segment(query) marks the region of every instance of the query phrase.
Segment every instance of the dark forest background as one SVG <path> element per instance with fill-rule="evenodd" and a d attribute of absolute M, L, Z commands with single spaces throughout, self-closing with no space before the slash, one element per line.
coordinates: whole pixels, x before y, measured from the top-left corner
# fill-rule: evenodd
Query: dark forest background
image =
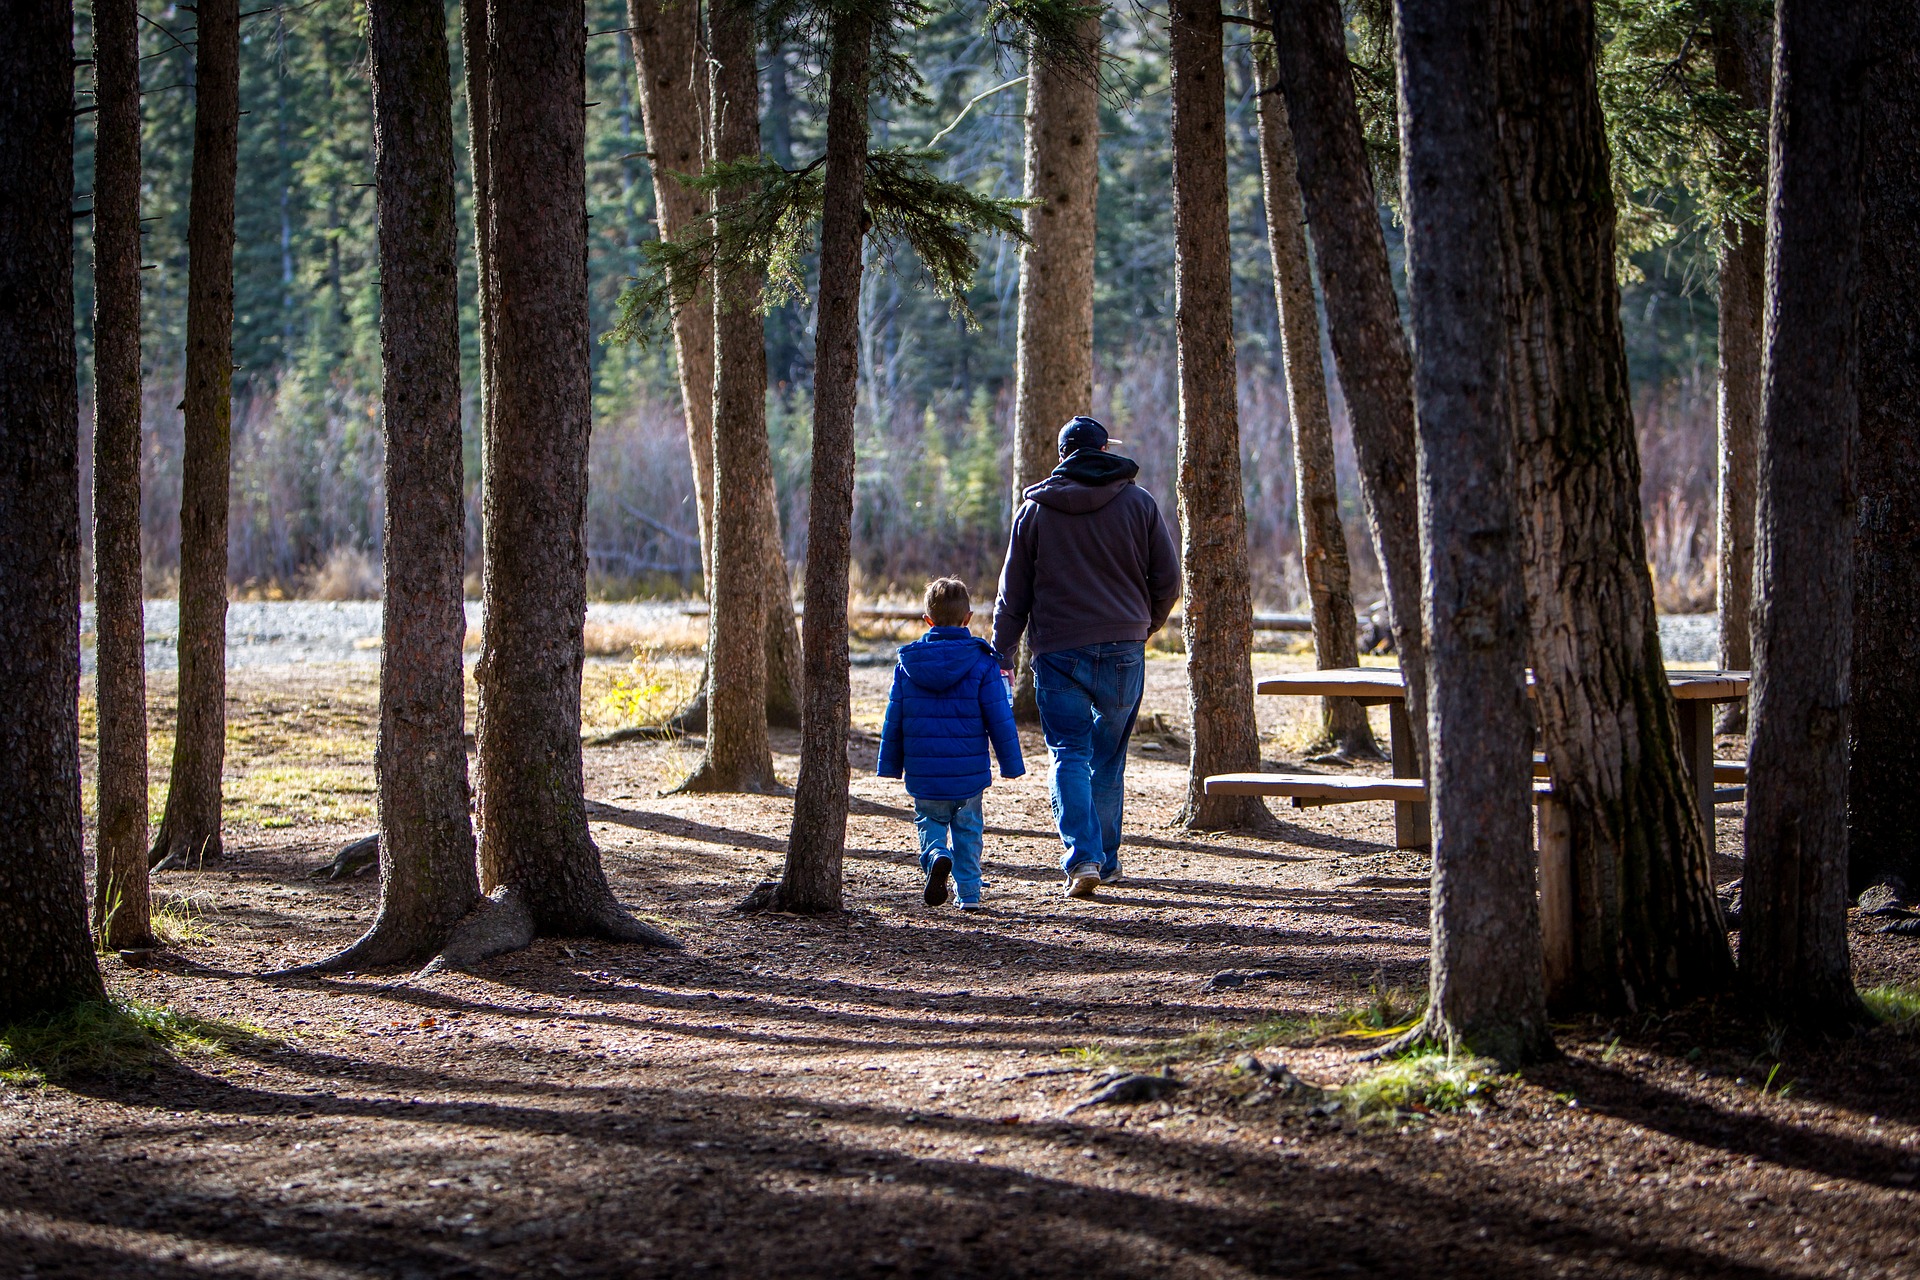
<path fill-rule="evenodd" d="M 377 594 L 382 516 L 378 281 L 364 8 L 352 0 L 316 0 L 262 10 L 243 20 L 236 269 L 231 575 L 237 593 L 348 598 Z M 996 573 L 1009 512 L 1018 249 L 991 239 L 970 299 L 980 327 L 969 332 L 902 259 L 864 277 L 860 461 L 854 534 L 855 590 L 880 595 L 952 571 L 985 586 Z M 1124 5 L 1110 10 L 1100 163 L 1095 415 L 1106 420 L 1171 513 L 1177 421 L 1167 72 L 1162 21 Z M 1678 211 L 1629 237 L 1624 311 L 1644 469 L 1643 502 L 1659 602 L 1670 611 L 1712 608 L 1715 324 L 1709 246 Z M 588 533 L 593 591 L 612 599 L 700 590 L 691 475 L 670 350 L 594 344 L 596 404 Z M 143 518 L 148 591 L 167 596 L 176 577 L 194 24 L 192 12 L 169 6 L 143 25 L 146 411 Z M 1256 603 L 1278 610 L 1302 605 L 1288 420 L 1261 199 L 1251 56 L 1243 42 L 1229 50 L 1230 166 L 1245 487 Z M 589 271 L 595 332 L 604 332 L 656 226 L 623 3 L 588 0 L 588 137 Z M 932 21 L 916 47 L 927 100 L 876 109 L 875 144 L 926 142 L 974 97 L 1025 70 L 959 5 Z M 790 305 L 768 317 L 769 421 L 787 552 L 797 562 L 805 546 L 812 340 L 810 310 Z M 1021 194 L 1024 85 L 981 100 L 944 140 L 948 176 L 999 196 Z M 795 51 L 771 48 L 763 56 L 763 143 L 777 160 L 802 164 L 819 153 L 824 126 L 812 67 Z M 477 568 L 479 546 L 473 267 L 463 96 L 458 95 L 470 558 Z M 1346 519 L 1361 601 L 1378 594 L 1338 388 L 1333 407 Z M 91 356 L 89 223 L 75 222 L 82 382 Z M 90 117 L 79 122 L 77 191 L 91 190 Z M 1679 202 L 1657 189 L 1638 192 L 1648 209 Z M 458 14 L 449 6 L 449 37 L 459 75 Z M 1400 231 L 1381 209 L 1397 271 Z"/>

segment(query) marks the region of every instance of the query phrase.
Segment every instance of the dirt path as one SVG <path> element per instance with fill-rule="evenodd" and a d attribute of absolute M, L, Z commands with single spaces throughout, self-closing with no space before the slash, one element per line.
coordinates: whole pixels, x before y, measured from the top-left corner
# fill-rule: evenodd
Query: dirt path
<path fill-rule="evenodd" d="M 784 800 L 657 796 L 691 756 L 670 744 L 621 745 L 588 752 L 596 832 L 621 898 L 680 933 L 685 953 L 547 942 L 464 975 L 271 983 L 254 975 L 350 940 L 372 914 L 373 877 L 327 886 L 306 875 L 369 811 L 373 674 L 362 668 L 237 679 L 234 861 L 160 879 L 161 897 L 192 898 L 199 937 L 153 969 L 113 972 L 122 993 L 260 1030 L 224 1056 L 194 1055 L 148 1079 L 0 1087 L 0 1276 L 1335 1276 L 1920 1276 L 1920 1040 L 1882 1031 L 1843 1046 L 1770 1052 L 1765 1032 L 1711 1015 L 1563 1028 L 1566 1060 L 1499 1088 L 1480 1112 L 1355 1122 L 1279 1096 L 1233 1065 L 1245 1046 L 1320 1086 L 1350 1078 L 1359 1040 L 1338 1034 L 1369 1003 L 1405 1008 L 1425 971 L 1425 862 L 1387 847 L 1388 817 L 1371 806 L 1285 812 L 1273 837 L 1191 837 L 1166 828 L 1182 788 L 1179 665 L 1155 660 L 1148 701 L 1176 730 L 1134 752 L 1125 884 L 1086 904 L 1061 898 L 1042 772 L 988 793 L 987 912 L 976 918 L 919 905 L 906 807 L 897 786 L 857 773 L 844 918 L 739 917 L 730 906 L 779 860 L 788 814 Z M 1162 1101 L 1069 1111 L 1108 1070 L 1170 1062 L 1186 1086 Z M 1915 945 L 1871 936 L 1855 931 L 1861 984 L 1920 979 Z M 885 671 L 857 671 L 856 726 L 876 727 Z M 1207 990 L 1207 978 L 1228 969 L 1268 972 L 1233 989 Z M 1277 754 L 1300 738 L 1296 722 L 1273 722 Z"/>

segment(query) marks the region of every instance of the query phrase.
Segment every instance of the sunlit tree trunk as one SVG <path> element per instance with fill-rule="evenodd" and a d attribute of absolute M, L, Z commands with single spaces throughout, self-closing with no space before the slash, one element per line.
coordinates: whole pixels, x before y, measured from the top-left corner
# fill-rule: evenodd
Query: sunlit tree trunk
<path fill-rule="evenodd" d="M 1755 526 L 1755 437 L 1760 413 L 1766 280 L 1766 227 L 1730 217 L 1722 223 L 1723 244 L 1718 257 L 1718 488 L 1716 549 L 1719 662 L 1722 669 L 1745 670 L 1752 664 L 1750 628 Z M 1717 5 L 1712 18 L 1716 84 L 1749 110 L 1766 113 L 1770 92 L 1771 20 L 1767 14 L 1739 5 Z M 1721 732 L 1744 732 L 1747 724 L 1745 701 L 1728 704 L 1718 717 Z M 1744 177 L 1755 189 L 1764 190 L 1767 180 L 1765 154 L 1758 153 Z"/>
<path fill-rule="evenodd" d="M 1498 241 L 1488 232 L 1500 221 L 1493 70 L 1488 33 L 1495 19 L 1494 0 L 1399 0 L 1396 8 L 1403 175 L 1418 412 L 1420 515 L 1429 557 L 1424 596 L 1430 695 L 1428 733 L 1434 840 L 1429 1010 L 1414 1035 L 1512 1064 L 1551 1054 L 1529 815 L 1531 751 L 1524 679 L 1526 635 L 1519 522 L 1514 496 L 1510 430 L 1503 409 L 1501 266 Z"/>
<path fill-rule="evenodd" d="M 1753 994 L 1777 1019 L 1808 1028 L 1835 1028 L 1858 1022 L 1866 1016 L 1852 984 L 1846 928 L 1847 884 L 1848 707 L 1854 606 L 1855 470 L 1861 274 L 1862 109 L 1868 58 L 1869 8 L 1782 0 L 1777 4 L 1769 190 L 1770 266 L 1764 405 L 1759 434 L 1757 564 L 1741 969 Z"/>
<path fill-rule="evenodd" d="M 1619 309 L 1608 147 L 1595 75 L 1595 34 L 1590 4 L 1560 0 L 1499 0 L 1497 31 L 1508 389 L 1523 543 L 1537 719 L 1566 829 L 1572 881 L 1572 965 L 1551 995 L 1558 1004 L 1614 1010 L 1667 1006 L 1729 986 L 1733 971 L 1692 782 L 1681 759 L 1677 713 L 1662 660 L 1639 502 L 1640 472 Z"/>
<path fill-rule="evenodd" d="M 1334 447 L 1302 199 L 1293 140 L 1284 98 L 1274 90 L 1277 78 L 1271 41 L 1263 32 L 1255 36 L 1254 55 L 1260 94 L 1256 98 L 1264 198 L 1293 438 L 1298 514 L 1304 576 L 1308 587 L 1317 665 L 1322 669 L 1350 667 L 1357 663 L 1358 637 L 1349 561 L 1337 492 Z M 1323 700 L 1323 732 L 1337 753 L 1352 758 L 1377 759 L 1380 755 L 1363 706 L 1350 699 Z M 1257 24 L 1269 22 L 1267 0 L 1254 0 L 1249 13 Z"/>
<path fill-rule="evenodd" d="M 1913 730 L 1913 710 L 1920 705 L 1920 327 L 1914 311 L 1920 304 L 1920 15 L 1910 3 L 1876 3 L 1873 31 L 1884 52 L 1874 69 L 1867 102 L 1861 277 L 1858 490 L 1849 776 L 1849 889 L 1854 893 L 1884 882 L 1908 899 L 1920 891 L 1920 742 Z"/>
<path fill-rule="evenodd" d="M 137 15 L 134 0 L 95 0 L 93 18 L 96 115 L 93 223 L 95 249 L 93 523 L 98 749 L 98 829 L 93 920 L 103 945 L 117 949 L 151 943 L 148 861 L 147 731 L 144 671 L 143 562 L 141 548 L 141 293 L 139 228 L 141 114 Z"/>
<path fill-rule="evenodd" d="M 775 783 L 764 707 L 767 667 L 764 622 L 771 583 L 765 567 L 772 516 L 771 470 L 765 420 L 766 360 L 759 278 L 744 268 L 719 279 L 713 291 L 713 495 L 707 660 L 709 675 L 706 745 L 702 758 L 682 788 L 691 791 L 765 791 Z M 708 13 L 713 151 L 717 163 L 729 163 L 759 154 L 759 100 L 754 13 L 744 0 L 712 0 Z M 721 196 L 723 206 L 752 197 L 747 189 L 732 189 Z"/>
<path fill-rule="evenodd" d="M 1373 542 L 1384 580 L 1395 643 L 1406 678 L 1409 716 L 1419 755 L 1425 760 L 1425 647 L 1420 624 L 1422 568 L 1417 496 L 1411 355 L 1401 321 L 1353 90 L 1344 21 L 1338 0 L 1289 0 L 1274 11 L 1275 54 L 1295 147 L 1298 172 L 1314 246 L 1335 364 L 1348 411 Z"/>
<path fill-rule="evenodd" d="M 1180 385 L 1179 500 L 1185 592 L 1182 606 L 1193 739 L 1187 796 L 1178 821 L 1192 830 L 1251 826 L 1268 817 L 1259 797 L 1207 795 L 1203 782 L 1208 775 L 1259 769 L 1251 668 L 1252 611 L 1240 462 L 1231 302 L 1231 263 L 1226 172 L 1222 21 L 1218 5 L 1198 0 L 1176 0 L 1170 13 L 1176 276 L 1176 325 Z"/>
<path fill-rule="evenodd" d="M 78 730 L 80 546 L 77 389 L 73 320 L 73 16 L 70 3 L 13 6 L 0 53 L 0 509 L 0 724 L 0 754 L 7 774 L 0 791 L 0 1027 L 104 996 L 89 932 L 84 878 Z"/>
<path fill-rule="evenodd" d="M 1072 417 L 1091 412 L 1093 373 L 1093 305 L 1098 175 L 1099 87 L 1094 65 L 1102 34 L 1099 16 L 1089 16 L 1080 35 L 1089 56 L 1086 65 L 1057 65 L 1037 53 L 1030 57 L 1024 147 L 1024 197 L 1037 203 L 1024 214 L 1025 229 L 1031 241 L 1021 256 L 1015 399 L 1014 508 L 1025 488 L 1045 478 L 1057 463 L 1057 433 Z M 1024 718 L 1037 720 L 1030 663 L 1023 643 L 1014 709 Z"/>
<path fill-rule="evenodd" d="M 231 443 L 234 212 L 237 159 L 239 22 L 237 0 L 203 0 L 197 10 L 192 178 L 188 225 L 188 286 L 180 549 L 178 714 L 167 800 L 149 862 L 182 865 L 220 856 L 222 775 L 225 741 L 225 623 L 227 604 L 229 471 Z"/>

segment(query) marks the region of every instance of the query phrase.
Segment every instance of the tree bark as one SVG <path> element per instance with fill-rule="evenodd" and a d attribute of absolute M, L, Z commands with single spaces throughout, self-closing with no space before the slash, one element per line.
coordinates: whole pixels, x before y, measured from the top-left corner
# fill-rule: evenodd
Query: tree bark
<path fill-rule="evenodd" d="M 711 395 L 713 494 L 709 599 L 707 732 L 703 757 L 681 790 L 765 792 L 775 785 L 766 716 L 767 651 L 765 617 L 774 585 L 764 567 L 773 529 L 771 464 L 765 422 L 766 360 L 759 278 L 744 268 L 716 281 L 713 293 L 713 381 Z M 713 153 L 717 164 L 746 159 L 759 154 L 759 96 L 754 13 L 745 0 L 712 0 L 708 13 Z M 735 188 L 721 197 L 723 207 L 752 197 L 750 191 Z"/>
<path fill-rule="evenodd" d="M 1508 381 L 1507 410 L 1513 433 L 1537 716 L 1558 804 L 1567 816 L 1573 892 L 1573 969 L 1551 994 L 1556 1004 L 1613 1011 L 1668 1006 L 1728 987 L 1734 971 L 1711 879 L 1708 839 L 1679 749 L 1678 717 L 1660 650 L 1639 500 L 1640 473 L 1616 280 L 1610 162 L 1596 78 L 1592 5 L 1541 0 L 1499 0 L 1496 44 Z"/>
<path fill-rule="evenodd" d="M 1254 47 L 1263 193 L 1293 437 L 1298 516 L 1304 576 L 1309 592 L 1316 661 L 1320 669 L 1353 667 L 1358 661 L 1357 620 L 1344 530 L 1340 517 L 1332 431 L 1295 148 L 1284 99 L 1273 89 L 1277 76 L 1271 41 L 1257 32 Z M 1364 707 L 1352 699 L 1323 699 L 1322 733 L 1337 754 L 1351 758 L 1380 759 Z M 1253 0 L 1249 13 L 1256 24 L 1270 25 L 1267 0 Z"/>
<path fill-rule="evenodd" d="M 376 760 L 380 818 L 381 904 L 372 926 L 357 942 L 311 969 L 340 970 L 419 962 L 433 957 L 480 897 L 464 750 L 464 527 L 452 104 L 444 9 L 438 0 L 369 0 L 368 15 L 382 303 L 381 318 L 385 502 L 381 714 Z"/>
<path fill-rule="evenodd" d="M 486 115 L 490 81 L 487 45 L 487 0 L 461 0 L 463 62 L 468 111 L 469 140 L 476 269 L 476 311 L 480 382 L 479 413 L 481 432 L 481 481 L 492 471 L 488 453 L 495 382 L 492 359 L 494 341 L 492 327 L 495 310 L 486 268 L 491 256 L 491 235 L 486 211 L 491 207 L 492 168 L 490 156 L 490 127 Z"/>
<path fill-rule="evenodd" d="M 1430 1006 L 1415 1034 L 1513 1065 L 1551 1054 L 1528 805 L 1532 756 L 1524 678 L 1526 636 L 1519 522 L 1513 487 L 1512 440 L 1503 410 L 1502 311 L 1499 245 L 1488 230 L 1498 225 L 1500 203 L 1492 41 L 1495 0 L 1401 0 L 1395 6 L 1405 208 L 1418 413 L 1420 515 L 1429 564 L 1424 597 L 1430 696 L 1428 733 L 1434 834 Z"/>
<path fill-rule="evenodd" d="M 1755 525 L 1755 435 L 1760 414 L 1766 280 L 1766 228 L 1730 217 L 1722 223 L 1723 245 L 1718 256 L 1718 488 L 1716 550 L 1720 668 L 1748 670 L 1752 663 L 1750 623 Z M 1765 115 L 1770 98 L 1770 17 L 1736 5 L 1720 5 L 1711 18 L 1717 87 L 1736 96 L 1747 109 Z M 1748 723 L 1743 700 L 1723 707 L 1718 726 L 1721 732 L 1744 733 Z M 1767 181 L 1764 155 L 1758 155 L 1745 179 L 1762 191 Z"/>
<path fill-rule="evenodd" d="M 1336 369 L 1346 399 L 1372 539 L 1381 569 L 1396 647 L 1407 684 L 1409 717 L 1420 758 L 1426 760 L 1425 642 L 1421 623 L 1422 563 L 1417 491 L 1412 359 L 1400 320 L 1373 182 L 1366 155 L 1346 51 L 1346 28 L 1338 0 L 1287 0 L 1274 13 L 1276 59 L 1295 146 L 1299 177 L 1316 253 Z"/>
<path fill-rule="evenodd" d="M 1231 268 L 1226 165 L 1222 18 L 1217 2 L 1176 0 L 1170 12 L 1176 273 L 1176 327 L 1180 386 L 1179 495 L 1185 592 L 1182 606 L 1193 742 L 1186 799 L 1178 821 L 1190 830 L 1248 827 L 1271 819 L 1259 797 L 1207 795 L 1203 784 L 1208 775 L 1259 769 L 1259 738 L 1254 716 L 1251 665 L 1252 612 L 1240 459 L 1231 304 Z"/>
<path fill-rule="evenodd" d="M 1017 341 L 1013 508 L 1026 488 L 1044 479 L 1057 463 L 1057 433 L 1071 418 L 1089 411 L 1092 400 L 1094 275 L 1098 176 L 1099 86 L 1094 71 L 1102 31 L 1098 15 L 1086 18 L 1080 35 L 1090 55 L 1086 66 L 1054 65 L 1036 54 L 1030 58 L 1026 108 L 1024 197 L 1037 203 L 1023 214 L 1030 243 L 1021 254 Z M 1022 644 L 1014 708 L 1023 719 L 1037 720 L 1029 651 Z"/>
<path fill-rule="evenodd" d="M 868 105 L 875 19 L 869 10 L 851 6 L 834 10 L 830 32 L 827 127 L 817 315 L 810 511 L 804 592 L 802 745 L 789 845 L 781 880 L 769 891 L 756 890 L 742 906 L 811 913 L 840 911 L 849 781 L 850 665 L 845 619 L 848 600 L 858 375 L 858 315 L 865 229 L 864 180 L 869 138 Z"/>
<path fill-rule="evenodd" d="M 186 865 L 222 854 L 221 805 L 225 736 L 225 638 L 232 377 L 233 265 L 238 106 L 238 0 L 204 0 L 196 14 L 194 139 L 188 233 L 188 300 L 180 559 L 178 712 L 166 808 L 149 857 L 152 864 Z"/>
<path fill-rule="evenodd" d="M 79 681 L 78 601 L 80 582 L 77 380 L 73 327 L 73 57 L 71 4 L 12 5 L 0 56 L 0 299 L 0 474 L 0 691 L 7 713 L 0 717 L 0 755 L 8 764 L 0 795 L 0 1027 L 105 997 L 87 921 L 76 695 Z"/>
<path fill-rule="evenodd" d="M 1914 316 L 1920 295 L 1920 18 L 1910 5 L 1875 4 L 1874 32 L 1886 55 L 1875 67 L 1868 92 L 1865 137 L 1860 329 L 1858 490 L 1860 506 L 1855 548 L 1849 785 L 1849 891 L 1855 894 L 1877 883 L 1896 882 L 1904 898 L 1920 892 L 1920 747 L 1912 731 L 1912 710 L 1920 705 L 1920 327 Z"/>
<path fill-rule="evenodd" d="M 488 10 L 486 127 L 492 178 L 487 217 L 492 254 L 484 265 L 494 310 L 493 385 L 484 494 L 486 561 L 478 739 L 481 881 L 501 909 L 469 917 L 480 925 L 509 908 L 526 924 L 502 941 L 512 946 L 531 932 L 672 945 L 671 938 L 629 916 L 612 895 L 586 821 L 580 731 L 586 560 L 584 534 L 590 408 L 584 167 L 584 15 L 580 0 L 495 0 Z M 465 960 L 473 955 L 461 925 L 447 948 Z"/>
<path fill-rule="evenodd" d="M 1843 1027 L 1866 1019 L 1851 979 L 1846 926 L 1847 888 L 1848 705 L 1853 611 L 1859 293 L 1862 285 L 1862 123 L 1869 8 L 1779 0 L 1777 11 L 1770 149 L 1770 275 L 1764 405 L 1758 440 L 1757 563 L 1741 969 L 1756 999 L 1783 1022 L 1816 1029 Z"/>
<path fill-rule="evenodd" d="M 143 563 L 141 549 L 141 295 L 139 230 L 141 117 L 137 15 L 134 0 L 96 0 L 93 18 L 96 128 L 93 216 L 95 258 L 93 527 L 98 747 L 98 828 L 93 916 L 97 935 L 107 948 L 131 948 L 152 945 L 148 863 L 147 733 L 144 670 Z"/>

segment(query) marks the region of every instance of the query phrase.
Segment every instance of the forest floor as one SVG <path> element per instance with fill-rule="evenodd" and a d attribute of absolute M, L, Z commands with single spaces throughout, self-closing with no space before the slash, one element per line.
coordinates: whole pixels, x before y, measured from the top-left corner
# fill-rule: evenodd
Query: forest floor
<path fill-rule="evenodd" d="M 739 916 L 732 905 L 779 865 L 790 805 L 784 798 L 660 796 L 693 762 L 688 743 L 628 742 L 587 749 L 595 834 L 621 899 L 685 939 L 684 952 L 549 940 L 466 973 L 278 981 L 260 975 L 346 944 L 373 916 L 376 875 L 330 884 L 309 875 L 347 837 L 370 829 L 377 681 L 371 664 L 233 672 L 228 860 L 156 880 L 174 946 L 140 969 L 106 961 L 115 993 L 226 1026 L 149 1073 L 0 1081 L 0 1277 L 888 1276 L 1920 1276 L 1920 1036 L 1883 1028 L 1842 1044 L 1804 1046 L 1725 1010 L 1561 1026 L 1562 1059 L 1512 1078 L 1444 1068 L 1404 1106 L 1358 1114 L 1385 1086 L 1358 1054 L 1418 1006 L 1426 959 L 1426 861 L 1391 849 L 1385 806 L 1279 810 L 1271 834 L 1195 836 L 1170 827 L 1184 788 L 1182 666 L 1156 656 L 1130 770 L 1125 881 L 1086 903 L 1061 896 L 1038 735 L 1025 737 L 1031 774 L 988 792 L 987 912 L 922 906 L 907 801 L 870 771 L 887 669 L 855 669 L 856 756 L 844 916 Z M 1862 919 L 1851 937 L 1860 985 L 1920 983 L 1920 942 L 1876 936 Z M 1185 1086 L 1157 1101 L 1073 1109 L 1114 1071 L 1168 1068 Z M 670 695 L 672 680 L 595 670 L 588 710 Z M 1298 759 L 1306 711 L 1262 698 L 1271 760 Z M 172 677 L 154 676 L 155 768 L 163 771 Z M 1721 808 L 1720 847 L 1737 849 L 1739 808 Z M 1265 1083 L 1245 1053 L 1306 1083 Z M 777 765 L 791 780 L 798 740 L 781 734 Z M 1298 656 L 1260 654 L 1260 671 L 1305 665 Z"/>

